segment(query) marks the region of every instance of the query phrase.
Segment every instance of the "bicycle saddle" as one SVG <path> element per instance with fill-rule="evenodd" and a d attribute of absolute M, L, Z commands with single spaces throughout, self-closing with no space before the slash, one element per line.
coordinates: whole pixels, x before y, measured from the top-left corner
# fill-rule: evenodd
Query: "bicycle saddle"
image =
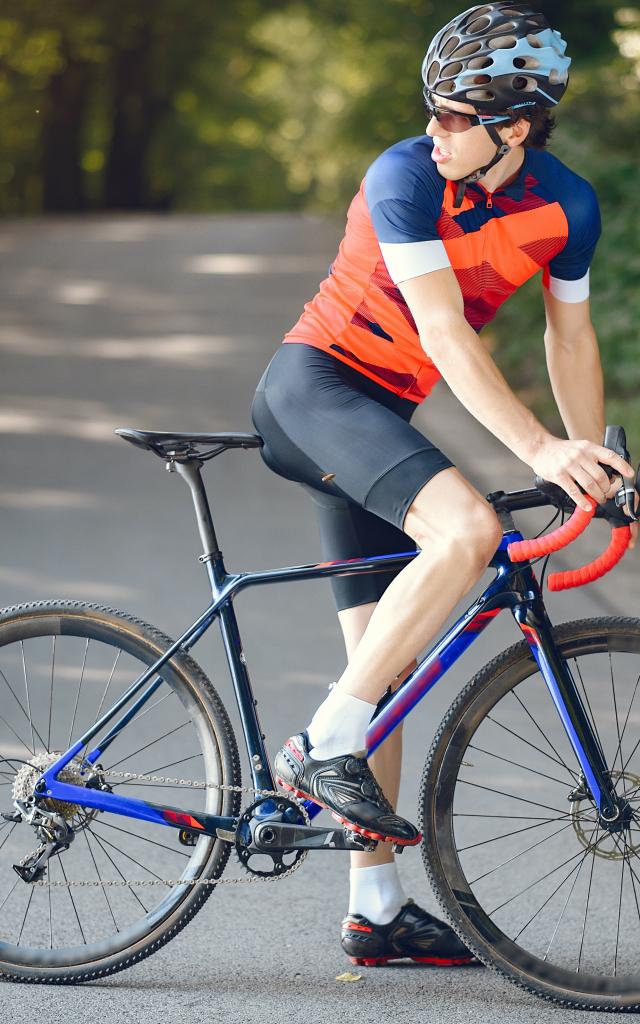
<path fill-rule="evenodd" d="M 191 458 L 208 459 L 229 448 L 249 448 L 263 446 L 263 440 L 259 435 L 247 433 L 189 433 L 158 431 L 144 431 L 131 428 L 117 428 L 114 432 L 137 447 L 149 450 L 165 460 L 173 453 L 182 459 Z M 210 450 L 201 451 L 202 446 Z"/>

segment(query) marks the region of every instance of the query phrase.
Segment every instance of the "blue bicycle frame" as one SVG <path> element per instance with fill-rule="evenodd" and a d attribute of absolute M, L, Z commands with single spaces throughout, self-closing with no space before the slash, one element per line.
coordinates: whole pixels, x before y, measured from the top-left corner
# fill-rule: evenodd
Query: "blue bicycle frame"
<path fill-rule="evenodd" d="M 98 721 L 43 774 L 36 787 L 38 795 L 216 837 L 220 829 L 234 832 L 237 821 L 233 818 L 153 804 L 96 788 L 79 786 L 58 780 L 57 774 L 115 719 L 107 733 L 84 759 L 95 766 L 106 750 L 163 682 L 161 669 L 177 652 L 190 650 L 217 618 L 236 696 L 255 790 L 274 790 L 274 781 L 265 747 L 233 605 L 234 596 L 250 586 L 320 578 L 401 567 L 415 558 L 416 552 L 328 562 L 239 574 L 227 573 L 215 535 L 208 502 L 200 474 L 201 463 L 194 459 L 172 465 L 191 487 L 204 553 L 199 559 L 207 566 L 213 601 L 199 618 L 142 674 Z M 509 609 L 528 643 L 556 707 L 586 783 L 603 819 L 615 819 L 617 809 L 604 755 L 593 730 L 568 665 L 558 652 L 537 579 L 529 562 L 513 564 L 507 554 L 508 543 L 523 539 L 505 508 L 495 505 L 503 525 L 504 537 L 490 564 L 497 571 L 494 580 L 376 713 L 367 732 L 368 753 L 372 754 L 502 610 Z M 306 805 L 311 818 L 323 808 L 308 801 Z"/>

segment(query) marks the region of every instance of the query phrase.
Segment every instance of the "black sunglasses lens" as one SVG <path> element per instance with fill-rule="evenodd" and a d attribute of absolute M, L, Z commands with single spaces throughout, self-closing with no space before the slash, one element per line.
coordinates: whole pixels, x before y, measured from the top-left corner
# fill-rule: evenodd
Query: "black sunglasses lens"
<path fill-rule="evenodd" d="M 436 107 L 425 100 L 425 108 L 427 112 L 431 117 L 435 117 L 440 125 L 448 132 L 457 133 L 465 131 L 472 127 L 472 123 L 468 116 Z"/>

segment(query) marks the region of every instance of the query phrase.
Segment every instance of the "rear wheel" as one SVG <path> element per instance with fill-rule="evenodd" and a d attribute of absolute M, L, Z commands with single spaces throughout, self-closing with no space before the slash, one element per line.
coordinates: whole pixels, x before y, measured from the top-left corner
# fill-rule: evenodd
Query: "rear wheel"
<path fill-rule="evenodd" d="M 603 618 L 563 624 L 554 630 L 556 641 L 569 666 L 601 744 L 617 791 L 630 808 L 620 831 L 605 829 L 580 777 L 580 769 L 527 642 L 516 644 L 478 673 L 457 698 L 440 725 L 424 770 L 421 792 L 423 859 L 437 896 L 457 932 L 483 962 L 534 994 L 580 1009 L 640 1010 L 640 625 L 637 619 Z"/>
<path fill-rule="evenodd" d="M 93 979 L 126 968 L 164 945 L 196 914 L 214 887 L 186 882 L 221 877 L 231 846 L 209 836 L 199 836 L 194 847 L 182 846 L 176 829 L 58 802 L 56 808 L 75 833 L 72 844 L 49 861 L 45 881 L 102 883 L 98 886 L 41 887 L 24 881 L 12 868 L 40 844 L 31 824 L 0 819 L 0 973 L 14 981 L 68 983 Z M 25 799 L 40 771 L 100 717 L 130 685 L 172 642 L 146 623 L 110 608 L 77 602 L 47 601 L 5 609 L 0 615 L 0 812 L 13 813 L 15 796 Z M 237 748 L 229 718 L 211 683 L 189 655 L 175 655 L 162 669 L 162 684 L 107 750 L 102 765 L 113 771 L 206 781 L 218 785 L 239 785 L 240 772 Z M 240 795 L 211 788 L 195 789 L 148 781 L 107 779 L 117 794 L 219 815 L 238 815 Z M 78 773 L 82 755 L 67 770 Z M 151 884 L 168 878 L 170 886 Z M 100 733 L 90 745 L 99 745 Z"/>

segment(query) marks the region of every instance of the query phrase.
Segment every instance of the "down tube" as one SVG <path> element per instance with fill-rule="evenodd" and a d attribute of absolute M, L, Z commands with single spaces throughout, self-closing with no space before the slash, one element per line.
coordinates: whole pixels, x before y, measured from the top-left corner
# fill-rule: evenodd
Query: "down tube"
<path fill-rule="evenodd" d="M 524 582 L 519 575 L 514 578 L 514 567 L 508 556 L 508 544 L 523 538 L 517 530 L 507 530 L 503 536 L 499 546 L 489 565 L 498 571 L 495 578 L 467 611 L 420 663 L 372 721 L 367 732 L 367 756 L 371 755 L 412 709 L 458 659 L 502 610 L 534 596 L 531 592 L 521 593 L 515 592 Z"/>

